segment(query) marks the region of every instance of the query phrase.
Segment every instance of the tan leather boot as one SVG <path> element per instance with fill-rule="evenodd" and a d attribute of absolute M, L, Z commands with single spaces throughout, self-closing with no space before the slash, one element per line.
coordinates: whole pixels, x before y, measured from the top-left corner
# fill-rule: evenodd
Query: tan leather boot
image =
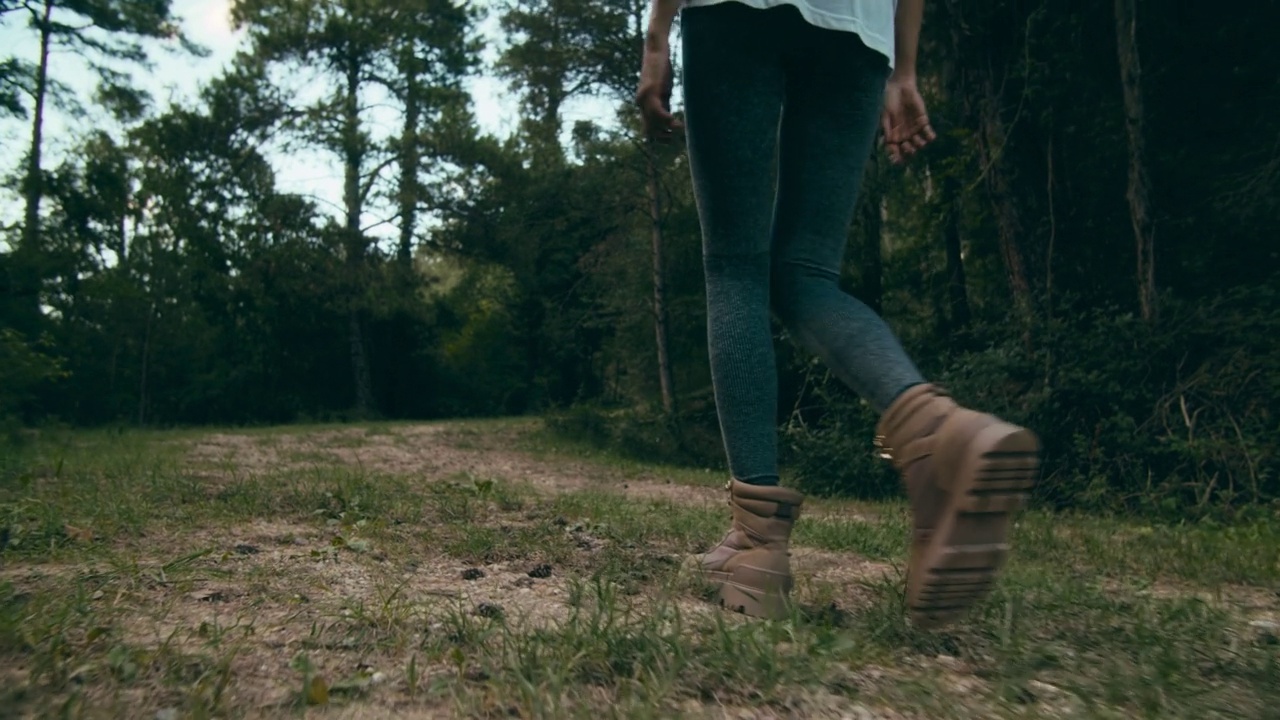
<path fill-rule="evenodd" d="M 907 577 L 907 602 L 913 624 L 925 629 L 953 622 L 991 591 L 996 574 L 1007 559 L 1012 516 L 1024 507 L 1039 470 L 1040 441 L 1032 431 L 957 405 L 944 389 L 927 383 L 907 389 L 881 417 L 875 443 L 903 478 L 910 499 L 914 528 Z"/>
<path fill-rule="evenodd" d="M 792 529 L 799 515 L 804 496 L 797 491 L 777 486 L 758 486 L 731 480 L 728 486 L 732 511 L 732 527 L 720 543 L 706 553 L 689 558 L 688 566 L 717 588 L 717 598 L 723 607 L 757 618 L 777 619 L 788 615 L 787 602 L 793 583 L 790 567 L 789 540 Z"/>

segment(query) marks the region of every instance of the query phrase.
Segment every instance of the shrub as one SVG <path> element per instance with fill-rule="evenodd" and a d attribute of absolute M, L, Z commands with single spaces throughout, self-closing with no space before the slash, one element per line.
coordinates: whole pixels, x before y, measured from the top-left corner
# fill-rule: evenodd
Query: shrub
<path fill-rule="evenodd" d="M 1280 501 L 1280 482 L 1276 439 L 1280 414 L 1280 310 L 1275 289 L 1263 287 L 1238 290 L 1210 304 L 1169 303 L 1160 322 L 1150 324 L 1113 308 L 1068 314 L 1035 328 L 1030 341 L 1002 326 L 978 326 L 969 333 L 973 349 L 947 355 L 936 378 L 961 402 L 1036 429 L 1045 444 L 1043 476 L 1035 497 L 1038 503 L 1054 506 L 1203 515 Z M 815 493 L 875 497 L 897 492 L 897 480 L 887 465 L 871 454 L 876 414 L 829 379 L 812 392 L 828 402 L 826 410 L 806 425 L 794 421 L 785 430 L 791 457 L 803 489 Z"/>

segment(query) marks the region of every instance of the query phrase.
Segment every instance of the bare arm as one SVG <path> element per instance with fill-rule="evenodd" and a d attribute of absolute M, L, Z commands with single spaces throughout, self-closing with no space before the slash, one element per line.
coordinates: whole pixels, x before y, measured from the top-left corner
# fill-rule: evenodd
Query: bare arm
<path fill-rule="evenodd" d="M 895 21 L 895 58 L 893 76 L 899 80 L 915 80 L 919 37 L 923 14 L 924 0 L 898 0 Z M 655 4 L 661 0 L 655 0 Z"/>
<path fill-rule="evenodd" d="M 916 84 L 917 74 L 917 58 L 924 0 L 898 0 L 895 22 L 895 59 L 893 72 L 886 86 L 882 122 L 882 129 L 888 154 L 894 164 L 902 163 L 936 139 L 936 135 L 929 121 L 925 103 Z"/>
<path fill-rule="evenodd" d="M 645 42 L 646 49 L 653 50 L 661 50 L 668 47 L 670 31 L 675 17 L 682 5 L 684 0 L 651 0 L 649 25 L 646 33 Z"/>
<path fill-rule="evenodd" d="M 646 135 L 661 142 L 669 142 L 675 130 L 684 126 L 670 111 L 670 100 L 673 88 L 673 72 L 670 55 L 669 37 L 674 19 L 685 0 L 651 0 L 649 24 L 645 36 L 639 88 L 635 99 L 640 107 Z"/>

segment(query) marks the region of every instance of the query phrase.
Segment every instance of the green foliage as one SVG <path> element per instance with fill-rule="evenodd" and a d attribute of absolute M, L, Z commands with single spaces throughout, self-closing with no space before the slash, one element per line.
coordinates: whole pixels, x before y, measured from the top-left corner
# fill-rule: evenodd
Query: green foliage
<path fill-rule="evenodd" d="M 394 418 L 550 413 L 557 433 L 644 459 L 723 468 L 708 367 L 699 220 L 683 146 L 653 148 L 639 141 L 631 94 L 647 8 L 634 0 L 521 0 L 495 6 L 498 51 L 485 66 L 478 6 L 447 0 L 342 3 L 242 0 L 232 5 L 246 51 L 191 104 L 155 110 L 121 67 L 145 67 L 147 43 L 176 36 L 169 3 L 78 0 L 56 6 L 52 41 L 93 59 L 101 86 L 94 112 L 112 113 L 129 127 L 122 137 L 96 127 L 69 141 L 75 152 L 42 167 L 22 199 L 38 211 L 39 229 L 0 254 L 0 327 L 8 329 L 0 414 L 90 424 L 264 423 L 377 415 Z M 1260 508 L 1277 499 L 1276 276 L 1276 151 L 1271 143 L 1280 54 L 1260 23 L 1195 7 L 1167 13 L 1146 0 L 1137 2 L 1151 215 L 1155 226 L 1160 313 L 1151 323 L 1139 320 L 1133 226 L 1127 194 L 1129 150 L 1110 1 L 1021 3 L 1002 0 L 980 6 L 946 2 L 927 11 L 919 67 L 939 140 L 903 169 L 871 162 L 840 284 L 882 311 L 928 377 L 947 383 L 964 403 L 1035 427 L 1047 443 L 1041 503 L 1180 514 Z M 896 497 L 899 479 L 870 449 L 877 415 L 777 332 L 783 461 L 813 493 Z M 320 151 L 340 169 L 343 199 L 338 209 L 281 190 L 276 175 L 298 145 Z M 511 136 L 482 133 L 465 87 L 477 72 L 507 83 L 521 110 Z M 0 115 L 27 121 L 37 86 L 34 58 L 0 58 Z M 39 20 L 42 4 L 0 1 L 0 22 Z M 662 396 L 657 319 L 663 317 L 673 396 Z M 1189 87 L 1217 119 L 1210 128 L 1185 112 Z M 613 118 L 582 117 L 583 100 L 614 102 Z M 1189 53 L 1184 28 L 1209 27 Z M 54 67 L 49 99 L 67 96 Z M 655 275 L 665 286 L 663 313 L 655 305 Z"/>
<path fill-rule="evenodd" d="M 1243 288 L 1209 303 L 1168 302 L 1163 320 L 1152 326 L 1117 308 L 1064 309 L 1036 329 L 1032 348 L 1000 326 L 972 327 L 967 343 L 978 349 L 954 353 L 942 360 L 938 380 L 962 402 L 1037 429 L 1045 441 L 1045 473 L 1037 498 L 1051 506 L 1168 513 L 1239 511 L 1242 506 L 1280 502 L 1280 450 L 1274 440 L 1280 421 L 1280 299 L 1273 287 Z M 864 404 L 837 396 L 829 411 L 811 427 L 790 427 L 795 460 L 805 487 L 817 492 L 874 497 L 895 491 L 896 477 L 870 452 L 876 417 Z"/>
<path fill-rule="evenodd" d="M 606 450 L 626 459 L 702 468 L 724 469 L 725 464 L 718 421 L 712 399 L 707 397 L 692 403 L 687 397 L 675 419 L 665 416 L 660 409 L 645 406 L 621 408 L 579 404 L 565 411 L 548 416 L 546 421 L 547 429 L 559 437 Z"/>
<path fill-rule="evenodd" d="M 48 340 L 33 343 L 28 341 L 17 331 L 7 328 L 0 328 L 0 432 L 13 422 L 25 420 L 36 415 L 33 404 L 46 384 L 66 377 L 63 360 L 50 352 Z"/>
<path fill-rule="evenodd" d="M 516 330 L 512 310 L 518 290 L 510 272 L 499 266 L 478 266 L 465 269 L 456 284 L 438 302 L 439 323 L 437 343 L 433 353 L 439 364 L 438 384 L 449 391 L 441 394 L 438 412 L 455 416 L 507 414 L 518 411 L 523 380 L 528 370 L 520 354 L 511 352 L 508 342 Z"/>

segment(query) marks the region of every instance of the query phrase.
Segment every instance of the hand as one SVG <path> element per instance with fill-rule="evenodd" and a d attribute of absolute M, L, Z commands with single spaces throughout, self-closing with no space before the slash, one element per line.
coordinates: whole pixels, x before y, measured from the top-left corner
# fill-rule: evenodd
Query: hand
<path fill-rule="evenodd" d="M 886 85 L 884 106 L 881 121 L 886 149 L 892 163 L 901 164 L 936 138 L 936 134 L 930 124 L 923 99 L 913 79 L 899 79 L 891 78 Z"/>
<path fill-rule="evenodd" d="M 668 46 L 664 43 L 646 43 L 643 58 L 639 88 L 636 95 L 636 101 L 641 110 L 644 129 L 647 136 L 660 142 L 670 142 L 674 131 L 682 128 L 683 124 L 670 113 L 670 100 L 673 88 L 673 71 Z"/>

